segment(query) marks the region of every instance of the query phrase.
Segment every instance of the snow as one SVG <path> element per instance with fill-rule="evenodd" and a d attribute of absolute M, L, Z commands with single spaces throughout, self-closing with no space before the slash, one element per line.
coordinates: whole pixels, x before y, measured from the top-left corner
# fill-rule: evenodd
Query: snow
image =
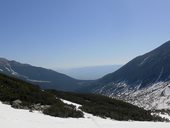
<path fill-rule="evenodd" d="M 6 70 L 10 72 L 10 69 L 7 67 L 5 67 Z"/>
<path fill-rule="evenodd" d="M 81 105 L 76 103 L 71 102 L 63 99 L 60 99 L 61 101 L 67 104 L 76 106 L 77 110 L 80 106 L 81 108 Z"/>
<path fill-rule="evenodd" d="M 164 109 L 170 109 L 170 86 L 169 88 L 170 83 L 168 82 L 160 82 L 156 83 L 146 88 L 139 90 L 138 90 L 134 92 L 129 92 L 129 94 L 125 99 L 126 101 L 131 103 L 140 107 L 142 107 L 146 109 L 159 109 L 157 110 Z"/>
<path fill-rule="evenodd" d="M 151 57 L 149 56 L 145 58 L 144 59 L 139 65 L 142 65 Z"/>
<path fill-rule="evenodd" d="M 169 96 L 170 94 L 170 85 L 166 87 L 164 91 L 164 94 L 165 96 Z"/>
<path fill-rule="evenodd" d="M 44 83 L 50 83 L 50 81 L 47 81 L 39 80 L 27 79 L 27 80 L 31 82 Z M 27 76 L 27 78 L 28 78 L 28 77 Z"/>
<path fill-rule="evenodd" d="M 12 73 L 12 75 L 18 75 L 17 71 L 16 73 L 10 66 L 10 69 Z"/>
<path fill-rule="evenodd" d="M 14 71 L 11 67 L 9 63 L 5 63 L 7 64 L 4 66 L 5 69 L 13 75 L 18 75 L 18 73 Z"/>
<path fill-rule="evenodd" d="M 123 100 L 139 107 L 141 107 L 148 110 L 152 109 L 156 110 L 155 109 L 159 110 L 162 109 L 169 109 L 170 111 L 170 81 L 165 82 L 161 82 L 161 81 L 156 83 L 150 84 L 148 87 L 140 89 L 141 83 L 139 80 L 137 85 L 133 88 L 129 88 L 129 87 L 125 82 L 115 83 L 111 84 L 113 85 L 108 85 L 107 88 L 100 88 L 95 90 L 94 92 L 97 93 L 105 95 L 109 97 L 115 98 L 118 99 Z M 162 74 L 163 68 L 162 71 L 161 70 L 160 75 Z"/>
<path fill-rule="evenodd" d="M 161 81 L 159 81 L 160 78 L 164 70 L 163 67 L 157 79 L 154 83 L 152 83 L 145 88 L 140 88 L 142 81 L 138 81 L 136 85 L 133 86 L 135 87 L 130 88 L 130 87 L 127 83 L 126 85 L 126 81 L 121 82 L 117 83 L 111 83 L 106 85 L 108 86 L 105 86 L 97 88 L 92 92 L 97 93 L 98 93 L 109 97 L 118 99 L 123 100 L 139 107 L 149 110 L 153 109 L 151 110 L 169 109 L 170 111 L 170 81 L 165 81 L 167 82 Z M 158 81 L 160 82 L 157 82 Z"/>
<path fill-rule="evenodd" d="M 163 66 L 158 77 L 156 81 L 157 82 L 158 82 L 163 74 L 164 70 Z"/>
<path fill-rule="evenodd" d="M 9 105 L 7 105 L 0 103 L 0 126 L 3 128 L 169 128 L 170 124 L 170 123 L 158 122 L 157 123 L 153 122 L 138 122 L 126 121 L 120 122 L 122 121 L 116 121 L 108 119 L 103 119 L 98 117 L 92 116 L 84 118 L 77 119 L 69 118 L 66 119 L 62 118 L 48 116 L 43 114 L 39 112 L 32 112 L 32 113 L 27 110 L 20 110 L 11 108 Z"/>
<path fill-rule="evenodd" d="M 158 115 L 163 118 L 169 119 L 170 121 L 170 116 L 167 114 L 163 114 L 159 113 Z"/>

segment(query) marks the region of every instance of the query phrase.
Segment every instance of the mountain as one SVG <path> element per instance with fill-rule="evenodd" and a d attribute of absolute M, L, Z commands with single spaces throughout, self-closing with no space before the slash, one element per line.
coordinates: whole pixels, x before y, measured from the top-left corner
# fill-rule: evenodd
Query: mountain
<path fill-rule="evenodd" d="M 78 118 L 90 118 L 96 116 L 104 118 L 108 118 L 118 120 L 128 120 L 149 121 L 163 121 L 167 120 L 162 118 L 156 115 L 152 115 L 151 112 L 138 107 L 128 103 L 118 100 L 99 95 L 89 94 L 81 94 L 69 92 L 64 92 L 53 90 L 41 90 L 39 87 L 18 79 L 4 75 L 0 74 L 0 102 L 10 105 L 14 108 L 18 109 L 22 109 L 29 110 L 30 112 L 34 111 L 38 111 L 44 114 L 56 117 L 69 118 L 67 117 Z"/>
<path fill-rule="evenodd" d="M 81 86 L 82 85 L 80 85 L 82 81 L 78 80 L 75 79 L 63 74 L 52 70 L 39 67 L 36 67 L 28 64 L 24 64 L 14 61 L 10 61 L 6 59 L 2 58 L 0 58 L 0 72 L 5 74 L 14 76 L 20 79 L 25 80 L 34 84 L 36 84 L 42 87 L 43 88 L 47 88 L 60 90 L 69 91 L 73 91 Z"/>
<path fill-rule="evenodd" d="M 125 100 L 129 102 L 148 109 L 163 109 L 167 108 L 170 109 L 170 100 L 169 102 L 170 94 L 170 40 L 154 50 L 143 55 L 135 58 L 121 68 L 115 72 L 109 74 L 100 79 L 93 83 L 93 86 L 86 88 L 86 91 L 90 91 L 93 92 L 98 93 L 112 97 L 114 97 Z"/>
<path fill-rule="evenodd" d="M 93 80 L 98 79 L 109 73 L 113 72 L 117 70 L 122 66 L 120 65 L 105 65 L 103 66 L 99 66 L 83 67 L 79 68 L 63 69 L 58 69 L 59 72 L 66 74 L 74 78 L 84 80 Z"/>

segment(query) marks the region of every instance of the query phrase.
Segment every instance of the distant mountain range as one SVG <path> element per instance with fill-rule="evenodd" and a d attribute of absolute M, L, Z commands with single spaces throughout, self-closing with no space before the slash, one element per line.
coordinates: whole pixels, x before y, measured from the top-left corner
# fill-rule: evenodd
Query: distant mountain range
<path fill-rule="evenodd" d="M 52 70 L 39 67 L 36 67 L 28 64 L 24 64 L 14 61 L 10 61 L 6 59 L 2 58 L 0 58 L 0 73 L 4 73 L 5 74 L 14 76 L 20 79 L 25 80 L 31 83 L 39 85 L 41 87 L 46 89 L 47 88 L 60 90 L 67 91 L 73 91 L 80 87 L 81 87 L 82 84 L 81 83 L 85 81 L 83 81 L 77 80 L 61 73 L 59 73 L 55 71 Z"/>
<path fill-rule="evenodd" d="M 98 79 L 109 73 L 113 72 L 119 69 L 122 65 L 106 65 L 102 66 L 98 66 L 84 67 L 78 68 L 62 69 L 58 69 L 56 70 L 62 73 L 66 74 L 76 79 L 87 80 L 93 80 Z"/>
<path fill-rule="evenodd" d="M 170 41 L 168 41 L 161 46 L 152 51 L 145 54 L 141 56 L 139 56 L 132 60 L 121 68 L 115 72 L 109 74 L 98 80 L 94 82 L 92 86 L 87 87 L 83 89 L 83 91 L 92 92 L 101 94 L 106 95 L 110 97 L 114 97 L 125 100 L 129 102 L 148 109 L 164 109 L 169 108 L 170 110 Z"/>

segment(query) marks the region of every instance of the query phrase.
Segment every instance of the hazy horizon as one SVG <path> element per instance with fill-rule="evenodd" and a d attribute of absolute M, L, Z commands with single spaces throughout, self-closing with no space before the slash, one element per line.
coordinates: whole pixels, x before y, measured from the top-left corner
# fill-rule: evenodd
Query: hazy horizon
<path fill-rule="evenodd" d="M 150 51 L 159 46 L 170 39 L 169 35 L 170 31 L 169 17 L 170 7 L 169 9 L 170 0 L 159 1 L 151 0 L 150 1 L 146 0 L 139 1 L 133 0 L 69 0 L 31 0 L 27 1 L 21 0 L 7 0 L 5 1 L 0 1 L 0 14 L 1 18 L 0 23 L 0 36 L 1 48 L 0 53 L 1 57 L 33 65 L 52 69 L 61 68 L 73 68 L 103 65 L 123 65 L 135 57 Z"/>
<path fill-rule="evenodd" d="M 72 77 L 76 79 L 83 80 L 95 80 L 100 78 L 106 75 L 107 74 L 112 73 L 117 70 L 121 67 L 123 66 L 121 65 L 103 65 L 99 66 L 92 66 L 84 67 L 72 68 L 60 69 L 56 69 L 56 71 L 67 75 Z"/>

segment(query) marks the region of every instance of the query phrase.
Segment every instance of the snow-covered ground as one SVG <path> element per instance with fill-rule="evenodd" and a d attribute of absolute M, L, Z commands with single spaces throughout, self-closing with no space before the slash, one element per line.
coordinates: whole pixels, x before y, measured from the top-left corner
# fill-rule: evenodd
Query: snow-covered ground
<path fill-rule="evenodd" d="M 3 128 L 168 128 L 170 127 L 170 123 L 165 123 L 161 122 L 157 123 L 153 122 L 130 122 L 126 121 L 120 122 L 122 121 L 116 121 L 108 119 L 102 119 L 98 117 L 93 116 L 89 114 L 89 117 L 77 119 L 69 118 L 66 119 L 48 116 L 38 112 L 34 112 L 32 113 L 27 110 L 20 110 L 11 108 L 9 105 L 5 105 L 1 103 L 0 104 L 0 127 Z"/>
<path fill-rule="evenodd" d="M 169 119 L 170 121 L 170 116 L 167 114 L 163 114 L 159 113 L 158 115 L 163 118 Z"/>

